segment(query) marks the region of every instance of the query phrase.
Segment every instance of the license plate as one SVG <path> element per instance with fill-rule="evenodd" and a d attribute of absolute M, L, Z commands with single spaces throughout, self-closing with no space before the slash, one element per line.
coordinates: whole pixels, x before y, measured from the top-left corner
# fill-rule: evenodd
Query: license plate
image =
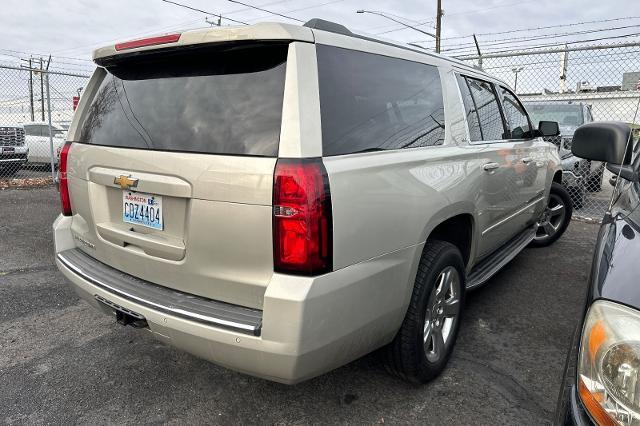
<path fill-rule="evenodd" d="M 123 221 L 127 223 L 135 224 L 159 230 L 163 230 L 162 197 L 157 195 L 128 191 L 123 191 Z"/>

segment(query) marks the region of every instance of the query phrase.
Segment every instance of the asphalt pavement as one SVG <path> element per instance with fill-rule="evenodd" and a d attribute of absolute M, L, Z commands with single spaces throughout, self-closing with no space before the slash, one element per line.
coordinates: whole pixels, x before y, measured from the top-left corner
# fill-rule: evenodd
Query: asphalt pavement
<path fill-rule="evenodd" d="M 0 191 L 0 424 L 80 423 L 85 424 L 157 423 L 190 424 L 215 423 L 341 424 L 352 423 L 489 424 L 549 424 L 557 398 L 565 356 L 586 292 L 586 280 L 598 226 L 574 221 L 564 236 L 550 248 L 526 249 L 484 287 L 468 295 L 465 314 L 451 363 L 440 377 L 426 386 L 409 385 L 387 374 L 376 355 L 368 355 L 337 370 L 295 386 L 285 386 L 237 373 L 204 361 L 154 340 L 146 331 L 117 325 L 112 318 L 92 309 L 74 294 L 54 265 L 51 224 L 58 213 L 57 193 L 52 188 Z"/>

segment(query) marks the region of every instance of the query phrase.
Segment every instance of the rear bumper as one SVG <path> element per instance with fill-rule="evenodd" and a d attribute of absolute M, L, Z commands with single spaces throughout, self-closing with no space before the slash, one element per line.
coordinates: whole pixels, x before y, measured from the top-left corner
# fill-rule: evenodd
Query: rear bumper
<path fill-rule="evenodd" d="M 60 216 L 54 224 L 57 266 L 68 279 L 77 293 L 94 307 L 104 309 L 104 305 L 96 300 L 97 296 L 144 316 L 154 337 L 209 361 L 252 375 L 283 383 L 292 384 L 308 379 L 343 365 L 391 341 L 403 319 L 411 292 L 409 285 L 417 267 L 414 260 L 422 246 L 418 245 L 317 277 L 302 277 L 274 274 L 266 289 L 262 311 L 250 310 L 260 324 L 257 332 L 223 324 L 206 323 L 193 316 L 194 310 L 180 305 L 180 310 L 171 312 L 166 306 L 179 306 L 167 296 L 158 304 L 158 294 L 143 296 L 139 293 L 132 295 L 122 291 L 122 282 L 114 289 L 96 282 L 96 278 L 78 272 L 79 267 L 67 255 L 77 249 L 70 227 L 73 218 Z M 247 309 L 223 303 L 225 309 Z M 111 279 L 121 273 L 111 268 Z M 179 292 L 179 299 L 194 297 Z M 91 252 L 90 248 L 83 247 L 83 251 Z M 222 302 L 209 301 L 215 305 Z M 169 291 L 161 286 L 160 291 Z"/>

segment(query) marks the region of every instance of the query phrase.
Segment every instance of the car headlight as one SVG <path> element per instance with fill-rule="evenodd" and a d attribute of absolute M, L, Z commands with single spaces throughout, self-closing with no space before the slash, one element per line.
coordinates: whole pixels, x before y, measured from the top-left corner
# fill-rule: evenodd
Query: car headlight
<path fill-rule="evenodd" d="M 580 397 L 585 407 L 595 422 L 601 425 L 611 425 L 640 426 L 640 311 L 615 303 L 603 300 L 594 302 L 587 313 L 582 336 L 579 357 L 577 383 Z"/>

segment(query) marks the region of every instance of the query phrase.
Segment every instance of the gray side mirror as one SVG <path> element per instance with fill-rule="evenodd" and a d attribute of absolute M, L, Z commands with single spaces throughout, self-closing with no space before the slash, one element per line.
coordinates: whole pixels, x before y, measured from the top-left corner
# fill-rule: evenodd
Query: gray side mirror
<path fill-rule="evenodd" d="M 559 127 L 558 122 L 552 121 L 540 121 L 538 127 L 538 131 L 540 135 L 544 137 L 552 137 L 560 135 L 560 131 Z"/>
<path fill-rule="evenodd" d="M 630 127 L 625 123 L 619 122 L 592 122 L 581 126 L 575 131 L 572 142 L 571 151 L 575 156 L 591 160 L 607 162 L 611 164 L 624 165 L 630 164 L 633 146 L 629 141 L 631 131 Z"/>

